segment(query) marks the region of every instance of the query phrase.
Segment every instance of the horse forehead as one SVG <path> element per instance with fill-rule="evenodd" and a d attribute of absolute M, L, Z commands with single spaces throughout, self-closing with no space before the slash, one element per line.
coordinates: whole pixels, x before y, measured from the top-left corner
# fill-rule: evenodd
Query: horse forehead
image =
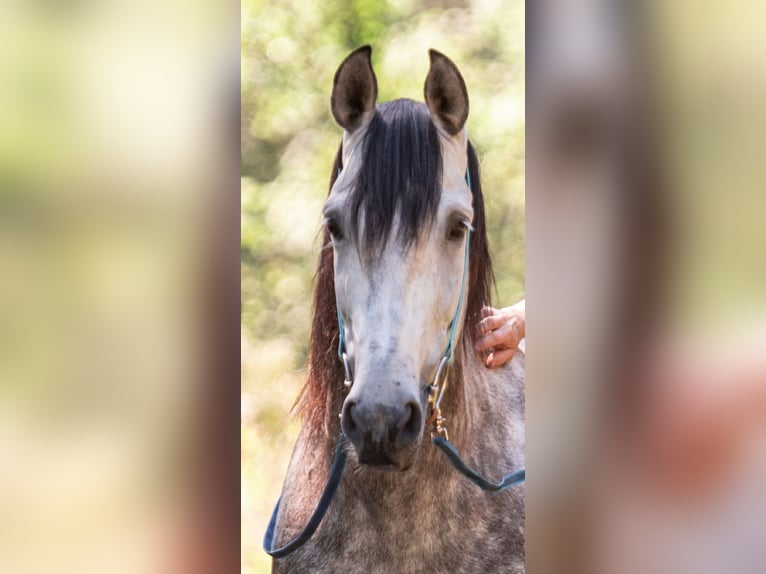
<path fill-rule="evenodd" d="M 366 259 L 361 251 L 356 261 L 362 265 L 361 270 L 354 267 L 352 273 L 359 272 L 357 279 L 367 286 L 367 292 L 374 296 L 386 293 L 395 298 L 404 293 L 414 286 L 422 286 L 422 280 L 431 281 L 440 268 L 439 261 L 442 251 L 434 239 L 438 237 L 432 232 L 422 232 L 417 239 L 408 245 L 404 245 L 395 239 L 399 234 L 398 214 L 388 240 L 382 246 L 373 258 Z"/>
<path fill-rule="evenodd" d="M 396 221 L 391 230 L 389 240 L 385 242 L 377 257 L 370 260 L 370 266 L 368 270 L 371 282 L 379 286 L 391 282 L 397 282 L 403 279 L 401 273 L 410 273 L 412 268 L 422 267 L 424 257 L 431 257 L 427 236 L 423 232 L 412 244 L 404 245 L 395 239 L 399 234 L 399 217 L 397 214 Z"/>

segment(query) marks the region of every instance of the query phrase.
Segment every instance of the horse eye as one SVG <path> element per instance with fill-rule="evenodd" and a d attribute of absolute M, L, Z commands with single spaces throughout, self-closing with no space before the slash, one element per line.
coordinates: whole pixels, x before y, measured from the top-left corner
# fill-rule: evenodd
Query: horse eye
<path fill-rule="evenodd" d="M 343 236 L 340 227 L 335 219 L 331 218 L 328 218 L 325 223 L 326 226 L 333 239 L 333 240 L 337 240 L 342 239 Z"/>
<path fill-rule="evenodd" d="M 456 241 L 464 237 L 466 233 L 467 228 L 464 222 L 459 221 L 452 224 L 448 233 L 448 239 Z"/>

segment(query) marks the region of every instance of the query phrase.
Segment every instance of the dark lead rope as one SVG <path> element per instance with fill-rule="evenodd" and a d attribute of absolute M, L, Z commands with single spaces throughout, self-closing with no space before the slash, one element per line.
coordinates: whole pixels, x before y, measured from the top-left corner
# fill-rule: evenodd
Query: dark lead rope
<path fill-rule="evenodd" d="M 277 502 L 268 525 L 264 538 L 263 546 L 266 553 L 275 558 L 281 558 L 288 555 L 301 546 L 310 539 L 323 519 L 336 493 L 340 483 L 346 466 L 347 456 L 343 449 L 346 437 L 341 433 L 336 447 L 334 460 L 327 483 L 316 508 L 306 526 L 294 539 L 277 549 L 273 548 L 274 531 L 281 498 Z M 490 492 L 504 491 L 525 481 L 525 470 L 523 469 L 504 476 L 500 482 L 495 483 L 488 480 L 467 465 L 460 456 L 456 448 L 446 439 L 442 437 L 437 437 L 431 440 L 445 455 L 454 468 L 483 490 Z"/>
<path fill-rule="evenodd" d="M 273 548 L 274 531 L 281 500 L 281 496 L 277 502 L 268 525 L 263 542 L 264 550 L 271 556 L 275 558 L 281 558 L 291 553 L 309 540 L 323 519 L 335 495 L 343 475 L 346 466 L 347 456 L 343 449 L 345 437 L 341 432 L 335 451 L 334 461 L 330 471 L 329 478 L 315 510 L 303 531 L 288 543 L 277 549 Z"/>
<path fill-rule="evenodd" d="M 480 474 L 468 466 L 462 458 L 456 448 L 446 438 L 440 437 L 436 437 L 432 439 L 432 443 L 442 451 L 453 466 L 457 470 L 472 482 L 483 490 L 491 492 L 496 492 L 506 490 L 525 481 L 525 468 L 504 476 L 499 482 L 495 483 L 488 480 Z"/>

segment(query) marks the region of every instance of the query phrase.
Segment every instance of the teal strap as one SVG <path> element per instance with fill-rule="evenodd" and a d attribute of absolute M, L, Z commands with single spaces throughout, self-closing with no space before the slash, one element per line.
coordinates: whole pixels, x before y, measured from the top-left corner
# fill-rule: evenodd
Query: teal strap
<path fill-rule="evenodd" d="M 336 310 L 339 328 L 338 356 L 339 360 L 344 363 L 343 355 L 346 349 L 345 344 L 345 334 L 344 323 L 339 307 L 337 303 L 337 293 L 336 295 Z M 342 167 L 339 167 L 337 173 L 336 178 L 340 175 L 342 171 Z"/>
<path fill-rule="evenodd" d="M 447 346 L 444 355 L 447 359 L 447 365 L 451 364 L 454 359 L 454 342 L 462 310 L 463 300 L 464 300 L 468 274 L 469 274 L 469 261 L 471 232 L 472 230 L 468 223 L 465 243 L 464 268 L 461 284 L 459 300 L 450 326 L 450 331 Z"/>
<path fill-rule="evenodd" d="M 506 490 L 525 481 L 525 468 L 503 476 L 499 482 L 492 482 L 467 465 L 460 455 L 456 448 L 446 438 L 440 437 L 436 437 L 432 439 L 432 443 L 442 451 L 453 466 L 457 470 L 469 480 L 485 491 L 494 492 Z"/>
<path fill-rule="evenodd" d="M 339 328 L 338 356 L 338 357 L 341 362 L 343 362 L 343 355 L 346 349 L 345 344 L 345 333 L 344 322 L 337 303 L 337 297 L 336 300 L 336 309 Z"/>
<path fill-rule="evenodd" d="M 470 224 L 466 223 L 467 229 L 465 245 L 464 266 L 459 299 L 450 327 L 448 343 L 444 355 L 447 359 L 447 365 L 451 364 L 454 360 L 454 341 L 462 309 L 469 271 L 469 264 L 470 244 L 472 228 Z M 472 191 L 470 174 L 470 170 L 466 168 L 465 178 L 469 191 Z"/>

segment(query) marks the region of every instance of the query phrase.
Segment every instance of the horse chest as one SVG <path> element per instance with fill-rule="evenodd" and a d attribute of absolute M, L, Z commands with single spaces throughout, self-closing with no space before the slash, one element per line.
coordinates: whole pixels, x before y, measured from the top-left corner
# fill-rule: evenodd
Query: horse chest
<path fill-rule="evenodd" d="M 519 497 L 510 492 L 493 495 L 475 491 L 475 486 L 446 481 L 440 488 L 430 489 L 426 492 L 388 493 L 374 492 L 340 494 L 326 522 L 311 542 L 281 567 L 275 564 L 274 572 L 340 572 L 416 574 L 435 572 L 471 573 L 480 572 L 524 572 L 523 533 L 519 527 Z"/>

